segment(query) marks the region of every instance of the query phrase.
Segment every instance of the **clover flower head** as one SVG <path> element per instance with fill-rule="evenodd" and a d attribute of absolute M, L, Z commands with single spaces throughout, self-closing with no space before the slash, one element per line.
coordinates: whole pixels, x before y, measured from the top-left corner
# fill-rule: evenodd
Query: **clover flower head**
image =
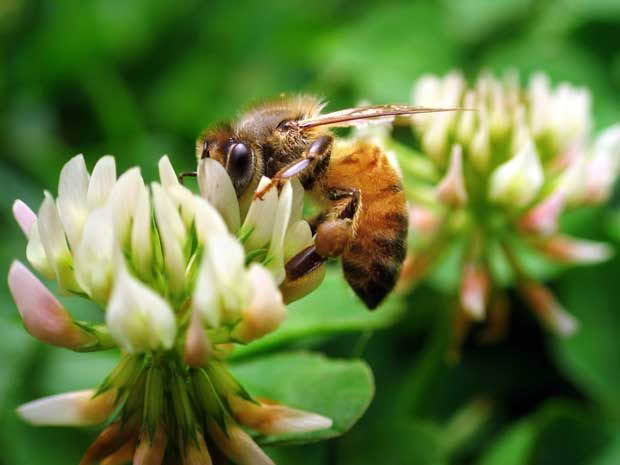
<path fill-rule="evenodd" d="M 560 232 L 559 221 L 564 212 L 581 206 L 602 203 L 608 198 L 620 168 L 620 125 L 604 129 L 591 143 L 592 118 L 590 112 L 591 99 L 588 90 L 563 83 L 554 87 L 544 73 L 534 74 L 526 87 L 522 87 L 516 73 L 511 72 L 501 79 L 485 72 L 471 87 L 459 72 L 452 72 L 443 77 L 432 75 L 423 76 L 415 83 L 412 93 L 413 104 L 429 107 L 459 107 L 467 110 L 458 112 L 420 114 L 412 117 L 412 126 L 420 150 L 409 150 L 386 137 L 387 145 L 397 149 L 411 205 L 411 246 L 398 287 L 404 291 L 429 274 L 452 244 L 458 244 L 462 255 L 458 288 L 461 311 L 471 320 L 484 320 L 487 313 L 494 311 L 499 292 L 498 285 L 513 282 L 545 326 L 562 334 L 571 334 L 578 325 L 523 262 L 523 251 L 528 249 L 552 262 L 586 264 L 604 261 L 612 255 L 612 249 L 606 244 L 570 237 Z"/>
<path fill-rule="evenodd" d="M 145 184 L 138 168 L 132 168 L 117 178 L 114 157 L 101 157 L 90 174 L 81 154 L 70 160 L 61 171 L 57 199 L 47 192 L 37 215 L 19 199 L 13 206 L 17 222 L 28 238 L 27 257 L 31 265 L 46 278 L 56 280 L 61 292 L 87 297 L 103 310 L 102 322 L 77 321 L 27 267 L 16 260 L 9 269 L 8 284 L 26 328 L 35 337 L 50 344 L 78 351 L 90 351 L 121 347 L 121 362 L 97 389 L 61 394 L 30 402 L 19 408 L 20 415 L 30 423 L 83 426 L 107 421 L 108 425 L 87 451 L 81 463 L 123 463 L 133 457 L 133 464 L 184 463 L 212 463 L 206 443 L 214 443 L 226 456 L 240 464 L 272 463 L 241 425 L 264 435 L 324 429 L 332 425 L 330 418 L 254 399 L 232 376 L 223 360 L 231 343 L 248 343 L 277 329 L 286 316 L 285 301 L 293 299 L 279 290 L 285 285 L 296 299 L 315 288 L 323 277 L 319 272 L 300 289 L 286 279 L 285 262 L 314 243 L 308 224 L 301 217 L 304 190 L 295 180 L 251 203 L 247 212 L 242 214 L 230 179 L 222 166 L 208 159 L 199 163 L 199 196 L 180 184 L 167 156 L 159 161 L 160 183 Z"/>

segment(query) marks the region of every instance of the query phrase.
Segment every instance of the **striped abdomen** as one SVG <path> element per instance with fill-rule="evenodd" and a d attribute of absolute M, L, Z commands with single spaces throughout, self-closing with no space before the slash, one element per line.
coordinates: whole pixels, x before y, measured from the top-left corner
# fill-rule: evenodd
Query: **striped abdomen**
<path fill-rule="evenodd" d="M 327 186 L 337 186 L 345 188 L 358 188 L 361 194 L 361 203 L 354 218 L 354 232 L 352 240 L 342 255 L 342 265 L 345 276 L 349 284 L 370 309 L 374 309 L 394 287 L 397 280 L 405 257 L 408 226 L 408 220 L 405 197 L 400 179 L 384 152 L 373 144 L 364 142 L 332 153 L 332 160 L 327 175 Z"/>

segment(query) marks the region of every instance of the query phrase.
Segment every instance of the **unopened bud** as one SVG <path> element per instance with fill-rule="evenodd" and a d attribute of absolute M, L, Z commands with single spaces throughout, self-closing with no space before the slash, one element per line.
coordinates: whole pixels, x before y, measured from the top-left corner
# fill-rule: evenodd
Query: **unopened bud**
<path fill-rule="evenodd" d="M 538 244 L 538 248 L 552 258 L 560 262 L 584 264 L 593 264 L 608 260 L 613 256 L 613 250 L 609 245 L 604 243 L 574 238 L 563 235 L 555 235 Z"/>
<path fill-rule="evenodd" d="M 534 198 L 542 186 L 544 181 L 544 172 L 533 142 L 530 139 L 515 156 L 497 168 L 491 175 L 489 196 L 491 200 L 510 206 L 514 206 L 520 208 L 527 206 Z"/>
<path fill-rule="evenodd" d="M 463 171 L 462 160 L 462 150 L 460 145 L 454 145 L 452 149 L 449 165 L 446 174 L 437 187 L 437 198 L 443 203 L 451 207 L 456 208 L 462 207 L 466 204 L 468 199 Z"/>
<path fill-rule="evenodd" d="M 486 308 L 490 284 L 490 280 L 488 272 L 485 268 L 478 264 L 473 263 L 469 263 L 464 266 L 460 295 L 461 306 L 474 320 L 484 320 Z"/>
<path fill-rule="evenodd" d="M 579 325 L 577 320 L 571 315 L 566 312 L 556 299 L 549 289 L 548 289 L 541 284 L 534 281 L 528 281 L 518 286 L 522 294 L 543 324 L 556 333 L 563 336 L 569 336 L 577 330 Z"/>

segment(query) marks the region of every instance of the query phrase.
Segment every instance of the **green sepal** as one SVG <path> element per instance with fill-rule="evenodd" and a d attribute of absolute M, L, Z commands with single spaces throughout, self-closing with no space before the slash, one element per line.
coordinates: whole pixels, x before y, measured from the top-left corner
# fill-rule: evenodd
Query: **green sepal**
<path fill-rule="evenodd" d="M 150 439 L 152 441 L 157 426 L 161 420 L 164 410 L 164 386 L 162 369 L 157 366 L 151 366 L 148 370 L 146 377 L 145 388 L 144 401 L 143 422 Z"/>
<path fill-rule="evenodd" d="M 94 395 L 95 397 L 113 388 L 119 389 L 119 398 L 125 390 L 131 387 L 141 371 L 144 364 L 143 357 L 129 354 L 124 354 L 120 361 L 110 374 L 102 381 Z"/>
<path fill-rule="evenodd" d="M 223 363 L 218 361 L 211 361 L 204 367 L 212 382 L 214 387 L 220 396 L 224 399 L 226 399 L 228 394 L 234 394 L 248 401 L 255 403 L 257 403 L 246 390 L 236 379 Z"/>
<path fill-rule="evenodd" d="M 117 343 L 112 337 L 107 327 L 101 324 L 95 324 L 78 320 L 74 320 L 73 323 L 81 329 L 86 332 L 94 338 L 94 342 L 72 349 L 76 352 L 91 352 L 111 349 L 117 347 Z"/>
<path fill-rule="evenodd" d="M 224 432 L 228 436 L 227 430 L 226 417 L 228 413 L 217 393 L 207 373 L 204 369 L 200 368 L 191 372 L 191 381 L 195 400 L 198 405 L 205 413 L 209 417 L 213 419 Z"/>
<path fill-rule="evenodd" d="M 268 253 L 268 249 L 264 248 L 258 248 L 260 249 L 255 249 L 247 253 L 245 260 L 245 264 L 248 265 L 253 262 L 257 262 L 262 263 L 266 258 Z"/>
<path fill-rule="evenodd" d="M 245 228 L 240 228 L 238 232 L 237 233 L 237 237 L 239 241 L 243 244 L 245 244 L 245 243 L 254 231 L 256 227 L 252 226 L 251 226 L 244 229 Z"/>

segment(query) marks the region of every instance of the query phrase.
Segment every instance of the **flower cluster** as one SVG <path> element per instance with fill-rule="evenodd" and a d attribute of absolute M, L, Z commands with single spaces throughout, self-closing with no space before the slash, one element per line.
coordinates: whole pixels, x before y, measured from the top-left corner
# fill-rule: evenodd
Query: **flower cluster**
<path fill-rule="evenodd" d="M 74 392 L 41 399 L 19 407 L 22 417 L 35 424 L 76 425 L 97 424 L 107 420 L 107 426 L 86 453 L 81 463 L 124 463 L 133 459 L 134 464 L 184 463 L 188 465 L 212 463 L 206 443 L 214 443 L 222 453 L 238 464 L 267 464 L 271 462 L 240 424 L 264 435 L 308 431 L 329 427 L 332 421 L 322 416 L 254 399 L 233 377 L 222 360 L 234 343 L 247 343 L 275 330 L 287 315 L 284 303 L 308 293 L 320 283 L 324 273 L 316 272 L 299 286 L 286 280 L 285 263 L 313 243 L 309 225 L 301 218 L 304 190 L 297 181 L 287 182 L 280 191 L 273 189 L 241 212 L 231 180 L 220 163 L 207 159 L 198 164 L 199 197 L 180 184 L 167 156 L 159 161 L 160 183 L 145 184 L 138 167 L 129 170 L 117 178 L 115 160 L 109 156 L 101 158 L 89 175 L 83 157 L 75 156 L 61 170 L 57 199 L 47 192 L 37 215 L 21 201 L 14 202 L 14 215 L 28 239 L 27 257 L 32 266 L 47 278 L 55 280 L 63 293 L 80 295 L 96 302 L 105 313 L 104 323 L 78 321 L 22 263 L 14 262 L 9 272 L 9 286 L 27 331 L 44 342 L 78 351 L 89 351 L 120 347 L 123 353 L 120 363 L 96 390 Z M 271 180 L 262 178 L 259 189 Z"/>
<path fill-rule="evenodd" d="M 416 115 L 412 124 L 420 149 L 399 157 L 411 202 L 410 219 L 414 235 L 399 285 L 401 290 L 410 288 L 427 274 L 453 244 L 462 245 L 462 260 L 460 266 L 460 318 L 465 321 L 481 321 L 489 314 L 490 321 L 502 321 L 505 307 L 501 293 L 493 291 L 493 284 L 505 284 L 512 281 L 545 326 L 561 334 L 571 334 L 578 324 L 560 305 L 549 290 L 537 281 L 522 259 L 525 250 L 559 263 L 594 263 L 608 259 L 612 252 L 608 245 L 567 236 L 559 231 L 559 218 L 567 209 L 601 203 L 609 196 L 620 167 L 620 125 L 605 129 L 590 145 L 590 96 L 587 90 L 561 83 L 554 89 L 545 74 L 534 74 L 526 88 L 521 88 L 517 74 L 512 73 L 501 79 L 485 73 L 470 88 L 460 73 L 454 72 L 442 77 L 427 75 L 416 82 L 412 95 L 413 104 L 430 107 L 459 107 L 472 110 Z"/>

